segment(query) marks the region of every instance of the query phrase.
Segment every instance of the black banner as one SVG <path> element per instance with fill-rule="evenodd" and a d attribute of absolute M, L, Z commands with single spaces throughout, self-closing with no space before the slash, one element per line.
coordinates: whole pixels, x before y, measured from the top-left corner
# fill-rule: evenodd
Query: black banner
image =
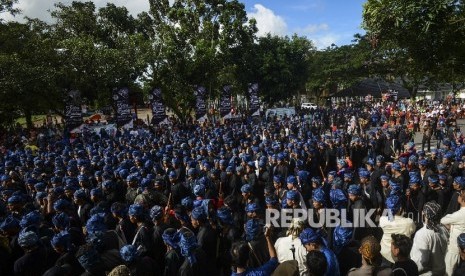
<path fill-rule="evenodd" d="M 231 92 L 232 86 L 230 85 L 225 85 L 224 87 L 223 85 L 223 90 L 222 94 L 220 98 L 220 113 L 221 117 L 225 117 L 227 115 L 231 113 L 232 104 L 231 101 Z"/>
<path fill-rule="evenodd" d="M 162 99 L 161 94 L 161 89 L 159 88 L 154 88 L 149 94 L 149 99 L 151 104 L 152 114 L 152 124 L 158 124 L 163 121 L 166 117 L 166 113 L 165 106 Z"/>
<path fill-rule="evenodd" d="M 119 89 L 115 89 L 113 92 L 113 98 L 116 108 L 116 122 L 118 127 L 123 126 L 131 122 L 132 118 L 131 109 L 129 101 L 129 89 L 126 87 L 124 87 Z"/>
<path fill-rule="evenodd" d="M 259 113 L 260 107 L 260 103 L 258 95 L 258 83 L 252 83 L 254 84 L 249 84 L 248 92 L 249 94 L 249 106 L 250 116 L 258 116 L 261 114 Z"/>
<path fill-rule="evenodd" d="M 65 116 L 67 128 L 71 130 L 72 129 L 76 128 L 82 125 L 83 122 L 81 104 L 81 95 L 80 91 L 76 90 L 71 90 L 67 92 L 65 106 Z"/>
<path fill-rule="evenodd" d="M 205 98 L 206 94 L 206 90 L 205 87 L 201 86 L 197 86 L 194 93 L 195 93 L 196 99 L 196 120 L 199 120 L 205 117 L 207 113 L 206 103 Z"/>

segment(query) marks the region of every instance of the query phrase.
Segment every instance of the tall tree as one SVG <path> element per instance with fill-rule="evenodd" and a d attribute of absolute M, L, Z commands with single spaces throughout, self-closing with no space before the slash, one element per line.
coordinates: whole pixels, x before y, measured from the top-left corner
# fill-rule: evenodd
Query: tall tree
<path fill-rule="evenodd" d="M 26 23 L 9 22 L 5 24 L 0 24 L 0 66 L 0 107 L 3 123 L 11 124 L 13 119 L 21 114 L 25 116 L 28 127 L 32 127 L 32 114 L 36 112 L 43 114 L 59 105 L 60 101 L 56 102 L 57 96 L 57 90 L 55 85 L 57 73 L 53 65 L 55 53 L 43 25 L 34 20 L 30 20 Z"/>
<path fill-rule="evenodd" d="M 151 74 L 147 75 L 147 82 L 149 86 L 159 86 L 163 88 L 165 100 L 168 106 L 172 108 L 177 115 L 184 119 L 189 115 L 192 109 L 194 100 L 193 85 L 202 85 L 206 87 L 210 98 L 214 99 L 217 95 L 215 93 L 221 84 L 235 82 L 237 87 L 246 87 L 246 83 L 237 81 L 247 79 L 237 77 L 245 70 L 244 61 L 245 48 L 253 46 L 254 35 L 257 30 L 255 26 L 255 20 L 248 21 L 243 5 L 237 1 L 224 1 L 176 0 L 171 6 L 167 0 L 151 0 L 150 5 L 150 19 L 144 14 L 144 22 L 151 24 L 156 31 L 151 33 L 150 28 L 146 28 L 146 34 L 153 35 L 152 40 L 154 42 L 152 59 L 149 61 Z"/>
<path fill-rule="evenodd" d="M 293 96 L 305 91 L 305 85 L 308 80 L 310 72 L 310 59 L 315 49 L 312 42 L 302 37 L 295 35 L 290 38 L 286 37 L 273 36 L 269 35 L 259 38 L 256 50 L 256 54 L 259 60 L 258 74 L 259 78 L 260 89 L 266 103 L 272 103 L 286 100 Z"/>
<path fill-rule="evenodd" d="M 137 20 L 131 16 L 125 7 L 118 7 L 113 4 L 109 4 L 105 7 L 96 10 L 94 2 L 79 2 L 75 1 L 68 5 L 61 3 L 57 4 L 52 16 L 56 21 L 51 25 L 51 29 L 57 50 L 60 54 L 61 64 L 60 68 L 63 75 L 61 86 L 66 89 L 79 89 L 85 97 L 99 105 L 109 101 L 112 89 L 119 86 L 137 86 L 135 82 L 142 74 L 146 68 L 145 55 L 145 45 L 149 43 L 142 33 L 137 32 Z"/>
<path fill-rule="evenodd" d="M 464 26 L 465 18 L 464 1 L 447 0 L 402 1 L 398 0 L 369 0 L 364 4 L 363 25 L 372 41 L 373 45 L 384 58 L 390 58 L 403 67 L 398 73 L 402 79 L 414 86 L 425 80 L 432 82 L 449 82 L 454 83 L 463 79 L 465 72 L 465 30 Z M 417 76 L 420 71 L 423 76 Z"/>

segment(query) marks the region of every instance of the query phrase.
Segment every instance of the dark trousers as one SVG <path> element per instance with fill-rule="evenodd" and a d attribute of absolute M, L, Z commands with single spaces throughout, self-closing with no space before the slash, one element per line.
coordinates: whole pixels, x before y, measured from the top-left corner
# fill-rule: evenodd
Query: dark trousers
<path fill-rule="evenodd" d="M 426 150 L 425 149 L 425 143 L 427 146 L 427 151 L 430 152 L 431 144 L 431 137 L 430 137 L 423 135 L 422 140 L 422 151 Z"/>

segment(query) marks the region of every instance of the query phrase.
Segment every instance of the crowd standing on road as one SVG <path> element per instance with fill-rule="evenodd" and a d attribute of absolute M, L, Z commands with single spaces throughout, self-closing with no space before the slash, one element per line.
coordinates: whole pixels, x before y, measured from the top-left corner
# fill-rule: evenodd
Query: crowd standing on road
<path fill-rule="evenodd" d="M 19 128 L 0 131 L 0 275 L 300 275 L 465 275 L 465 144 L 457 122 L 465 114 L 461 105 L 446 101 L 414 103 L 403 101 L 350 105 L 300 111 L 293 117 L 244 118 L 222 124 L 182 122 L 173 119 L 161 126 L 140 125 L 131 130 L 120 129 L 114 133 L 106 133 L 104 128 L 98 133 L 85 132 L 71 139 L 56 127 L 46 126 L 32 130 Z M 320 218 L 327 209 L 337 209 L 348 216 L 338 218 L 354 223 L 360 210 L 375 210 L 372 217 L 377 226 L 351 227 L 340 224 L 335 227 Z M 295 216 L 287 227 L 266 224 L 266 210 L 290 210 L 309 209 L 320 224 L 316 225 Z"/>

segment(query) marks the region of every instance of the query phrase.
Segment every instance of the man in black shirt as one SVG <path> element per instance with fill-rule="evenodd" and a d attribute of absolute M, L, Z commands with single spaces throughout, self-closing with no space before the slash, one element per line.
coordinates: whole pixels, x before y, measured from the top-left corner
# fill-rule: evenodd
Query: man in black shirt
<path fill-rule="evenodd" d="M 394 265 L 392 269 L 392 275 L 397 276 L 415 276 L 419 275 L 417 266 L 415 262 L 410 259 L 410 252 L 412 247 L 412 243 L 411 239 L 404 235 L 400 234 L 392 234 L 391 253 L 395 261 Z"/>

